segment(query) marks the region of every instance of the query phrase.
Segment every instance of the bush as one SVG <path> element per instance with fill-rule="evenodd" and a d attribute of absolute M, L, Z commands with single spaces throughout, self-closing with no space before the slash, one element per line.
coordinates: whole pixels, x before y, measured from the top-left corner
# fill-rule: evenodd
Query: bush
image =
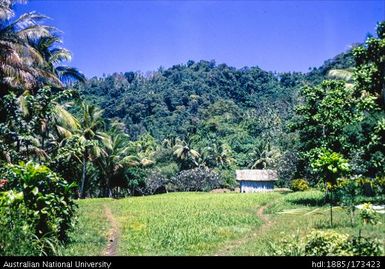
<path fill-rule="evenodd" d="M 336 232 L 332 231 L 314 231 L 307 236 L 305 245 L 304 250 L 306 255 L 316 256 L 337 255 L 348 255 L 345 251 L 345 246 L 348 239 L 348 235 L 344 234 L 340 234 Z"/>
<path fill-rule="evenodd" d="M 223 184 L 223 187 L 231 189 L 233 189 L 238 186 L 238 182 L 236 181 L 235 174 L 235 170 L 233 169 L 219 169 L 215 170 L 219 175 L 222 180 Z"/>
<path fill-rule="evenodd" d="M 1 174 L 7 180 L 7 184 L 3 184 L 0 201 L 1 211 L 16 212 L 22 210 L 30 230 L 39 238 L 51 237 L 56 238 L 60 241 L 65 241 L 69 230 L 73 227 L 74 221 L 74 216 L 76 205 L 71 198 L 76 188 L 76 184 L 68 184 L 65 180 L 45 166 L 29 162 L 27 164 L 21 163 L 18 165 L 7 165 Z M 12 218 L 1 219 L 3 222 L 12 221 Z"/>
<path fill-rule="evenodd" d="M 144 195 L 151 195 L 155 194 L 166 193 L 167 191 L 167 186 L 168 180 L 161 174 L 157 172 L 152 172 L 147 178 L 145 183 L 146 185 L 143 189 L 142 191 Z"/>
<path fill-rule="evenodd" d="M 172 190 L 177 191 L 209 191 L 216 188 L 221 187 L 222 182 L 218 174 L 214 172 L 208 168 L 199 167 L 194 169 L 186 170 L 182 171 L 175 176 L 171 180 Z"/>
<path fill-rule="evenodd" d="M 359 216 L 361 220 L 362 224 L 367 225 L 367 224 L 376 225 L 379 221 L 379 215 L 373 208 L 372 204 L 370 203 L 365 203 L 360 210 L 360 212 Z"/>
<path fill-rule="evenodd" d="M 350 236 L 346 234 L 341 234 L 334 231 L 326 231 L 314 230 L 306 237 L 301 239 L 298 234 L 292 235 L 287 238 L 280 240 L 279 244 L 270 243 L 271 250 L 274 255 L 287 256 L 381 256 L 384 252 L 384 248 L 379 240 L 360 236 Z"/>
<path fill-rule="evenodd" d="M 159 168 L 161 175 L 162 175 L 167 178 L 170 178 L 174 176 L 178 173 L 179 169 L 178 164 L 174 162 L 172 162 L 166 165 L 162 166 L 159 167 Z"/>
<path fill-rule="evenodd" d="M 360 236 L 355 236 L 350 238 L 346 244 L 346 248 L 349 254 L 356 256 L 380 256 L 384 255 L 384 248 L 380 241 L 378 240 Z"/>
<path fill-rule="evenodd" d="M 294 191 L 304 191 L 309 189 L 310 188 L 309 185 L 308 181 L 307 181 L 304 179 L 296 179 L 291 181 L 291 185 L 290 188 Z"/>
<path fill-rule="evenodd" d="M 377 177 L 375 178 L 373 183 L 374 191 L 376 194 L 377 195 L 385 195 L 385 176 L 381 177 Z"/>
<path fill-rule="evenodd" d="M 58 250 L 59 243 L 56 238 L 48 236 L 40 238 L 36 237 L 35 232 L 29 224 L 30 217 L 27 209 L 22 202 L 23 200 L 23 192 L 18 193 L 13 191 L 1 192 L 0 221 L 0 256 L 37 256 L 53 254 L 58 254 L 57 250 Z M 4 206 L 4 203 L 13 203 L 13 210 L 9 210 L 9 206 Z"/>

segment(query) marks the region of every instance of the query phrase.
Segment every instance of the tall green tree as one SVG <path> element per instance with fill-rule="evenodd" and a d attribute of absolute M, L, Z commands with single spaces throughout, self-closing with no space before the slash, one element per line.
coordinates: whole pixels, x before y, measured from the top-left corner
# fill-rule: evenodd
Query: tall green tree
<path fill-rule="evenodd" d="M 106 133 L 104 129 L 105 125 L 104 119 L 102 117 L 104 111 L 94 106 L 83 102 L 81 105 L 81 116 L 79 120 L 80 126 L 78 130 L 78 134 L 80 137 L 80 141 L 83 146 L 82 167 L 82 172 L 80 190 L 79 194 L 80 198 L 85 198 L 85 188 L 87 181 L 87 165 L 88 161 L 93 160 L 102 155 L 106 155 L 105 148 L 111 148 L 111 140 L 110 136 Z"/>

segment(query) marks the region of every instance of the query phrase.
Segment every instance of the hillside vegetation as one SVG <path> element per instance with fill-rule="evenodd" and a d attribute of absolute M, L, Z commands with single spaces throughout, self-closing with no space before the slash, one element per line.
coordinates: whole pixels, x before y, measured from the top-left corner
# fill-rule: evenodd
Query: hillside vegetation
<path fill-rule="evenodd" d="M 287 227 L 296 222 L 301 227 L 318 227 L 319 231 L 311 232 L 308 238 L 301 230 L 295 245 L 288 241 L 269 246 L 275 255 L 382 255 L 383 249 L 383 235 L 377 231 L 384 226 L 375 206 L 385 202 L 385 21 L 377 23 L 375 35 L 368 35 L 365 41 L 306 73 L 276 73 L 265 71 L 256 66 L 238 69 L 211 61 L 189 62 L 146 74 L 128 72 L 87 80 L 79 70 L 66 65 L 72 54 L 62 46 L 62 33 L 47 22 L 46 16 L 33 12 L 17 15 L 14 5 L 28 1 L 2 0 L 0 4 L 0 255 L 56 255 L 66 253 L 100 254 L 104 247 L 105 255 L 149 255 L 195 255 L 244 253 L 241 247 L 250 243 L 250 254 L 265 252 L 266 243 L 254 247 L 253 242 L 276 224 L 277 231 L 288 232 Z M 279 172 L 275 187 L 290 188 L 298 193 L 284 195 L 275 193 L 245 196 L 233 193 L 238 184 L 235 180 L 236 169 L 271 169 Z M 295 220 L 289 223 L 278 210 L 294 209 Z M 232 194 L 207 194 L 213 190 Z M 107 237 L 118 238 L 119 243 L 112 239 L 105 245 Z M 271 220 L 264 215 L 265 209 L 271 213 Z M 328 211 L 327 222 L 321 217 Z M 75 198 L 91 200 L 75 202 Z M 313 188 L 323 191 L 307 191 Z M 325 232 L 325 226 L 333 230 Z M 167 195 L 149 196 L 163 193 Z"/>

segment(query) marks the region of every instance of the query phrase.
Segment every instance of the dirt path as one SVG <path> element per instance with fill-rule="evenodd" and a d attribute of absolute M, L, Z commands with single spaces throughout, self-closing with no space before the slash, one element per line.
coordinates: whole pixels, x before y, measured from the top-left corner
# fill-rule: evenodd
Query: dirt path
<path fill-rule="evenodd" d="M 259 219 L 263 220 L 263 224 L 249 233 L 246 234 L 243 238 L 236 240 L 231 241 L 227 244 L 225 248 L 221 249 L 216 253 L 215 252 L 214 256 L 226 256 L 231 255 L 232 251 L 236 249 L 255 238 L 266 231 L 272 226 L 272 222 L 268 219 L 266 215 L 264 215 L 264 212 L 267 207 L 267 205 L 260 207 L 256 213 Z"/>
<path fill-rule="evenodd" d="M 117 254 L 117 247 L 119 236 L 119 231 L 118 224 L 113 215 L 109 207 L 105 205 L 104 207 L 105 211 L 105 214 L 107 218 L 110 223 L 110 228 L 108 238 L 108 244 L 104 252 L 104 256 L 116 256 Z"/>

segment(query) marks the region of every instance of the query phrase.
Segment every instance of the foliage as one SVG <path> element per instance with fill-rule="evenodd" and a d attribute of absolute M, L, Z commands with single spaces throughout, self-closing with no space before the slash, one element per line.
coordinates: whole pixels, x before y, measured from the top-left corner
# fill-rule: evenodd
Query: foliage
<path fill-rule="evenodd" d="M 57 238 L 61 241 L 65 241 L 69 230 L 73 227 L 74 221 L 74 215 L 76 206 L 72 200 L 74 193 L 75 184 L 69 184 L 46 166 L 29 162 L 16 165 L 7 165 L 2 171 L 2 177 L 6 178 L 8 182 L 3 188 L 8 191 L 2 192 L 1 201 L 2 206 L 11 212 L 20 210 L 24 213 L 30 228 L 37 237 L 41 238 L 47 235 Z"/>
<path fill-rule="evenodd" d="M 320 176 L 326 183 L 330 184 L 330 188 L 334 187 L 337 183 L 337 179 L 345 174 L 350 171 L 349 165 L 347 160 L 340 154 L 335 152 L 332 152 L 322 147 L 317 153 L 318 157 L 312 161 L 311 165 L 314 170 L 315 171 L 320 174 Z"/>
<path fill-rule="evenodd" d="M 307 180 L 303 179 L 296 179 L 291 181 L 291 189 L 294 191 L 304 191 L 309 189 L 309 184 Z"/>
<path fill-rule="evenodd" d="M 348 235 L 335 232 L 331 231 L 314 231 L 308 235 L 305 242 L 304 250 L 307 255 L 319 256 L 334 255 L 347 255 L 344 248 L 345 248 L 346 242 L 348 238 Z"/>
<path fill-rule="evenodd" d="M 39 238 L 35 235 L 34 230 L 30 228 L 28 217 L 27 210 L 23 204 L 14 205 L 14 210 L 8 210 L 11 209 L 3 204 L 8 202 L 5 199 L 9 200 L 14 199 L 13 203 L 18 203 L 15 201 L 21 197 L 21 193 L 16 193 L 12 191 L 8 191 L 7 198 L 2 197 L 0 203 L 1 203 L 0 210 L 0 256 L 37 256 L 53 254 L 57 254 L 59 244 L 55 238 L 47 236 Z"/>
<path fill-rule="evenodd" d="M 274 255 L 287 256 L 381 256 L 384 252 L 384 248 L 379 240 L 366 237 L 356 236 L 350 236 L 347 234 L 337 232 L 330 230 L 313 230 L 310 234 L 303 238 L 300 238 L 298 234 L 280 240 L 279 244 L 270 243 L 270 247 Z"/>
<path fill-rule="evenodd" d="M 365 203 L 360 210 L 359 217 L 360 215 L 360 219 L 364 225 L 368 225 L 369 224 L 374 225 L 378 223 L 379 219 L 378 213 L 375 211 L 370 203 Z"/>
<path fill-rule="evenodd" d="M 170 180 L 171 185 L 171 190 L 178 191 L 209 191 L 216 188 L 220 187 L 222 185 L 222 181 L 217 173 L 208 168 L 199 167 L 193 169 L 182 171 Z"/>
<path fill-rule="evenodd" d="M 342 206 L 346 208 L 350 216 L 351 225 L 354 226 L 355 213 L 356 209 L 357 202 L 357 198 L 361 193 L 362 195 L 362 186 L 359 181 L 358 178 L 353 178 L 349 179 L 345 178 L 338 181 L 337 190 L 336 189 L 337 198 Z"/>
<path fill-rule="evenodd" d="M 144 191 L 143 189 L 142 193 L 146 195 L 151 195 L 156 194 L 165 193 L 169 190 L 167 190 L 168 179 L 164 177 L 160 174 L 155 172 L 152 172 L 146 179 Z"/>
<path fill-rule="evenodd" d="M 346 249 L 347 247 L 348 252 L 355 256 L 383 256 L 385 252 L 383 244 L 377 239 L 367 238 L 369 237 L 356 236 L 352 236 L 346 244 Z"/>

